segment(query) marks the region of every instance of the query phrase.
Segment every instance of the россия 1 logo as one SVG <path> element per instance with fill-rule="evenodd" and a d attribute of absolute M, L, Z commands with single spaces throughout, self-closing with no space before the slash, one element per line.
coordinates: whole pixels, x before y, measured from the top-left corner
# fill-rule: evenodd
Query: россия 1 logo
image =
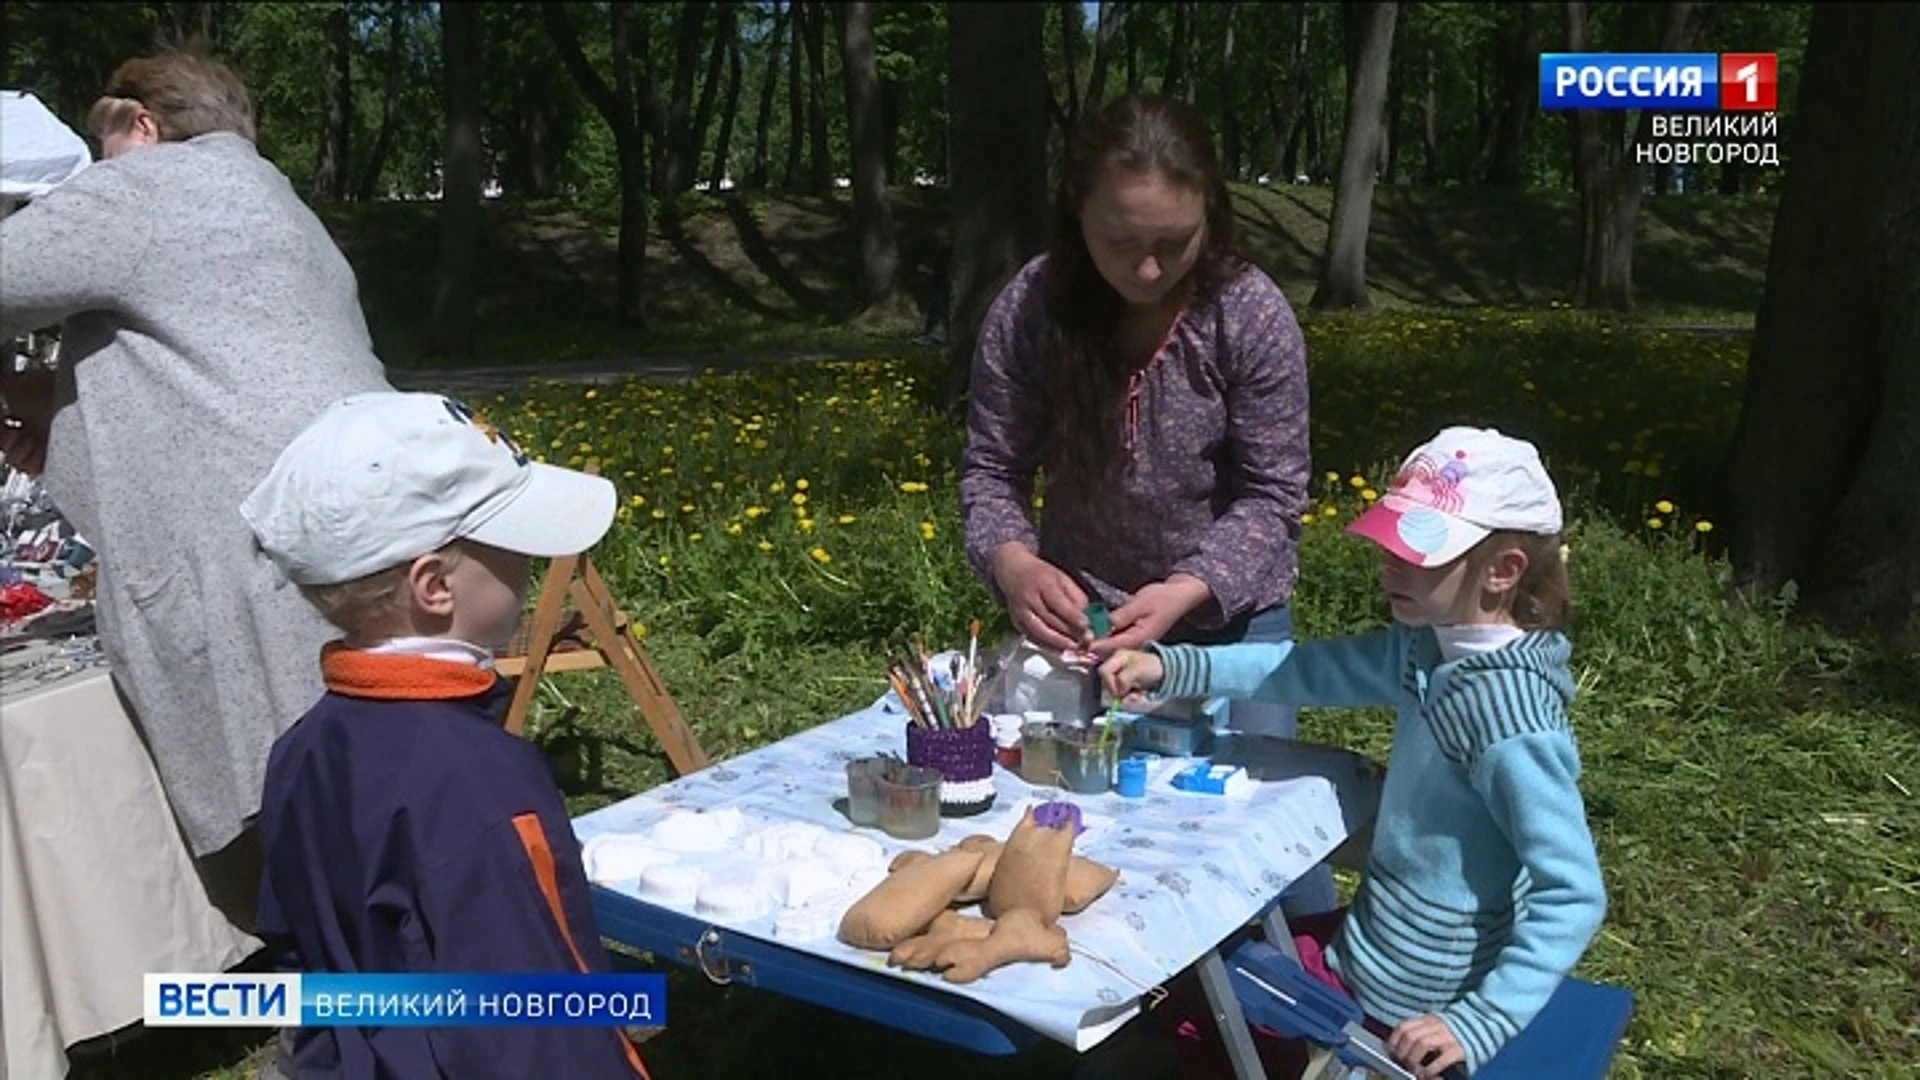
<path fill-rule="evenodd" d="M 1542 111 L 1643 109 L 1651 113 L 1651 140 L 1635 143 L 1637 163 L 1780 165 L 1777 142 L 1778 59 L 1775 53 L 1542 53 L 1539 62 L 1539 92 Z"/>

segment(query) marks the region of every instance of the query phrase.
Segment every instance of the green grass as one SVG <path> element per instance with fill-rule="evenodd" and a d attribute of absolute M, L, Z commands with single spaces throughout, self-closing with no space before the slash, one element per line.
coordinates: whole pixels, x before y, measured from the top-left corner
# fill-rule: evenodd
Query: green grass
<path fill-rule="evenodd" d="M 475 355 L 455 362 L 428 357 L 423 339 L 438 248 L 437 206 L 429 203 L 375 203 L 322 208 L 324 218 L 355 266 L 377 350 L 392 367 L 515 366 L 651 357 L 873 347 L 907 340 L 919 328 L 910 311 L 853 325 L 858 252 L 850 199 L 745 195 L 735 198 L 687 197 L 673 209 L 654 206 L 646 272 L 650 325 L 645 331 L 618 327 L 612 318 L 617 228 L 606 212 L 553 203 L 487 203 L 475 264 L 477 305 Z M 1576 205 L 1568 192 L 1385 188 L 1377 190 L 1370 232 L 1368 271 L 1373 302 L 1381 311 L 1434 311 L 1466 307 L 1538 314 L 1569 292 L 1578 260 Z M 1751 327 L 1763 284 L 1774 207 L 1771 197 L 1686 196 L 1650 197 L 1643 202 L 1636 242 L 1637 323 Z M 1333 195 L 1327 188 L 1237 186 L 1240 244 L 1303 309 L 1314 291 Z M 943 190 L 902 190 L 894 193 L 901 258 L 900 285 L 911 306 L 925 300 L 934 268 L 947 257 L 948 215 Z"/>
<path fill-rule="evenodd" d="M 1538 441 L 1568 491 L 1583 785 L 1609 891 L 1609 917 L 1579 973 L 1632 988 L 1638 1003 L 1612 1075 L 1625 1078 L 1902 1077 L 1920 1057 L 1920 720 L 1917 662 L 1797 624 L 1785 604 L 1750 612 L 1722 603 L 1728 571 L 1711 553 L 1710 483 L 1736 410 L 1743 339 L 1669 334 L 1628 323 L 1542 311 L 1397 315 L 1309 322 L 1317 496 L 1305 534 L 1296 616 L 1304 635 L 1341 634 L 1385 621 L 1367 550 L 1338 532 L 1403 452 L 1446 422 L 1484 422 Z M 950 640 L 991 605 L 962 562 L 952 484 L 960 434 L 939 418 L 924 361 L 871 361 L 797 366 L 670 385 L 540 386 L 479 405 L 531 450 L 561 464 L 596 458 L 623 489 L 623 515 L 597 557 L 693 727 L 714 757 L 737 754 L 869 703 L 883 688 L 880 642 L 901 626 Z M 723 989 L 672 969 L 672 1027 L 644 1048 L 657 1077 L 723 1078 L 832 1070 L 850 1075 L 973 1076 L 982 1064 L 971 1056 L 750 989 Z M 605 672 L 554 679 L 537 703 L 533 736 L 562 758 L 571 807 L 581 813 L 669 779 L 666 763 Z M 233 1077 L 246 1042 L 171 1035 L 136 1066 L 85 1076 Z M 1385 756 L 1390 719 L 1376 712 L 1314 712 L 1305 719 L 1310 736 Z M 1048 1047 L 995 1069 L 1013 1076 L 1065 1076 L 1073 1055 Z"/>

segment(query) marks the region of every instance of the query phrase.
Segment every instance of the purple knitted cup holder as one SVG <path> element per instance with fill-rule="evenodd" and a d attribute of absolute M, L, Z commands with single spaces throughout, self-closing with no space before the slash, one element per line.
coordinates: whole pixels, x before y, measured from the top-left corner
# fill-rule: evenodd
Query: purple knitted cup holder
<path fill-rule="evenodd" d="M 993 806 L 994 794 L 991 784 L 995 757 L 995 748 L 989 725 L 981 723 L 959 729 L 929 729 L 910 722 L 906 725 L 907 759 L 909 764 L 938 770 L 944 779 L 941 788 L 941 813 L 943 817 L 966 817 L 984 812 Z"/>

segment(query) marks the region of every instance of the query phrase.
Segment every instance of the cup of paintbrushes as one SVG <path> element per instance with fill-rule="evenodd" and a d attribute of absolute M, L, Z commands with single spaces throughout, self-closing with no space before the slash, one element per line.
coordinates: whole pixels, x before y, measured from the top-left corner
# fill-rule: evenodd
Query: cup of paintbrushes
<path fill-rule="evenodd" d="M 995 747 L 990 726 L 983 722 L 955 728 L 928 728 L 909 723 L 906 728 L 907 760 L 909 764 L 938 770 L 943 778 L 940 797 L 942 817 L 966 817 L 983 812 L 993 805 L 995 794 L 992 781 Z"/>

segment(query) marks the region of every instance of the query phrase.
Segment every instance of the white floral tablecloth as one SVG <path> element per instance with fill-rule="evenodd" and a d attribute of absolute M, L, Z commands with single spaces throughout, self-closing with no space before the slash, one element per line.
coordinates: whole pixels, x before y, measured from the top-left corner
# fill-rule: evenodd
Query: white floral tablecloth
<path fill-rule="evenodd" d="M 969 985 L 950 985 L 936 975 L 889 969 L 884 954 L 858 950 L 829 937 L 807 942 L 775 938 L 771 915 L 725 929 L 813 955 L 974 999 L 1060 1043 L 1085 1051 L 1137 1014 L 1144 992 L 1169 980 L 1259 913 L 1283 889 L 1329 854 L 1347 835 L 1333 783 L 1319 775 L 1261 783 L 1244 799 L 1188 793 L 1171 787 L 1168 780 L 1189 762 L 1169 758 L 1155 763 L 1145 798 L 1060 794 L 1081 806 L 1089 822 L 1074 851 L 1121 871 L 1117 886 L 1086 911 L 1061 919 L 1074 949 L 1073 962 L 1062 970 L 1031 962 L 1006 966 Z M 880 753 L 905 754 L 904 716 L 890 694 L 868 708 L 575 819 L 575 831 L 583 842 L 603 833 L 642 833 L 675 811 L 738 808 L 749 830 L 793 820 L 872 837 L 883 845 L 889 858 L 906 849 L 939 851 L 976 832 L 1006 838 L 1025 806 L 1056 794 L 995 767 L 995 808 L 972 818 L 945 819 L 936 838 L 899 842 L 876 828 L 855 828 L 834 804 L 846 796 L 845 762 Z M 638 898 L 635 882 L 611 887 Z M 713 925 L 690 906 L 678 913 Z"/>

